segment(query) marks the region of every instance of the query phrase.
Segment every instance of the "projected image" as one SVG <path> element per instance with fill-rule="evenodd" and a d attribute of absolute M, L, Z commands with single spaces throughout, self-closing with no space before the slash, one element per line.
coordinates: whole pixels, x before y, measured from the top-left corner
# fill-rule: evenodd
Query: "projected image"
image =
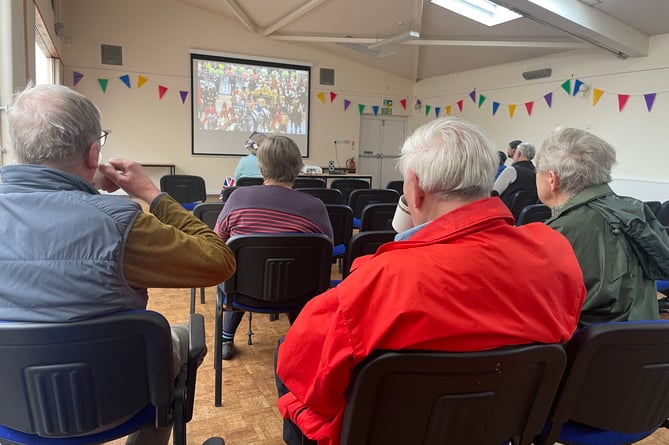
<path fill-rule="evenodd" d="M 249 134 L 255 131 L 270 134 L 284 134 L 295 140 L 304 155 L 308 155 L 310 67 L 268 62 L 263 62 L 192 54 L 193 110 L 193 154 L 244 154 L 243 144 Z"/>

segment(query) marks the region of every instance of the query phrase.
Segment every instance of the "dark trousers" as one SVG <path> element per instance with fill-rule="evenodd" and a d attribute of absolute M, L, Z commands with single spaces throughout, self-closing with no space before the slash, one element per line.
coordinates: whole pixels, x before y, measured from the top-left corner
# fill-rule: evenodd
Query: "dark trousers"
<path fill-rule="evenodd" d="M 283 424 L 283 440 L 288 445 L 301 445 L 306 438 L 298 426 L 288 419 L 284 419 Z M 277 348 L 275 352 L 274 364 L 275 374 L 275 379 L 279 398 L 289 392 L 289 390 L 277 375 L 276 368 L 279 348 L 284 341 L 284 337 L 281 337 L 278 342 Z"/>

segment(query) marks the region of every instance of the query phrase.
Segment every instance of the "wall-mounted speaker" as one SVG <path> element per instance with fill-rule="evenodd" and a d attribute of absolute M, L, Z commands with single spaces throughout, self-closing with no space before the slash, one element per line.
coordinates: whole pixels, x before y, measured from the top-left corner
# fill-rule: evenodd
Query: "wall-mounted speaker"
<path fill-rule="evenodd" d="M 524 72 L 522 73 L 522 77 L 527 80 L 531 80 L 536 79 L 550 77 L 552 73 L 552 69 L 550 68 L 543 68 L 545 69 L 541 69 L 530 71 Z"/>
<path fill-rule="evenodd" d="M 111 65 L 122 65 L 122 47 L 118 46 L 102 44 L 101 47 L 101 63 Z"/>
<path fill-rule="evenodd" d="M 330 68 L 320 68 L 320 85 L 323 85 L 334 86 L 335 82 L 335 70 Z"/>

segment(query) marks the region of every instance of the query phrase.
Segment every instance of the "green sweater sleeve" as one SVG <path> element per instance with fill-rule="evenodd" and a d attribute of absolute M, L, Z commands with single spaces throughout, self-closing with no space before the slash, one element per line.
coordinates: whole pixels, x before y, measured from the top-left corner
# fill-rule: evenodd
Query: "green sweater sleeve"
<path fill-rule="evenodd" d="M 227 246 L 207 225 L 187 211 L 167 194 L 161 194 L 150 206 L 150 213 L 143 213 L 138 216 L 129 232 L 124 253 L 124 271 L 127 282 L 132 286 L 145 287 L 164 287 L 182 288 L 212 286 L 224 281 L 234 273 L 236 266 L 234 256 Z"/>

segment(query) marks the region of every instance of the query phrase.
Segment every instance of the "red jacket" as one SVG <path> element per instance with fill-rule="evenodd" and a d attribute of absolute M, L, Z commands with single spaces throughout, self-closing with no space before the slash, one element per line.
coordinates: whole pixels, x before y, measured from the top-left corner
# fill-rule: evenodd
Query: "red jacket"
<path fill-rule="evenodd" d="M 338 444 L 346 391 L 353 368 L 375 349 L 412 349 L 458 351 L 484 350 L 507 345 L 565 342 L 575 330 L 586 291 L 579 265 L 569 242 L 560 234 L 542 223 L 514 226 L 512 215 L 498 198 L 488 198 L 459 208 L 433 221 L 407 240 L 385 244 L 368 261 L 361 265 L 336 287 L 313 299 L 303 310 L 289 331 L 279 351 L 277 374 L 291 391 L 279 399 L 278 406 L 284 418 L 291 418 L 308 437 L 326 445 Z"/>

